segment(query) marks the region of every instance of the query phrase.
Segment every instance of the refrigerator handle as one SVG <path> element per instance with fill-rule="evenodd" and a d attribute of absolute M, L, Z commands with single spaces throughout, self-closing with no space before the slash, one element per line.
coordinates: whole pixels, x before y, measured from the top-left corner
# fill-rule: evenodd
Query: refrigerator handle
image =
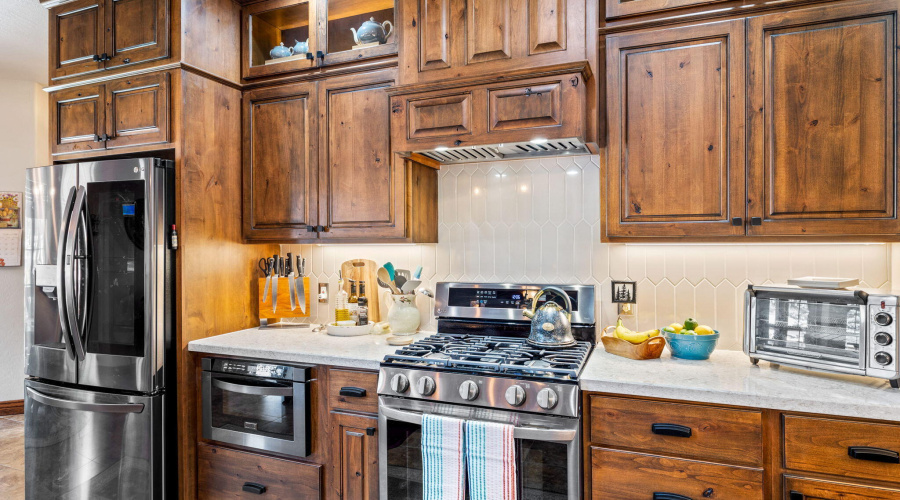
<path fill-rule="evenodd" d="M 77 401 L 58 398 L 46 395 L 29 387 L 25 389 L 33 400 L 48 406 L 52 406 L 65 409 L 91 412 L 123 414 L 130 413 L 141 413 L 144 408 L 144 404 L 140 403 L 96 403 Z"/>
<path fill-rule="evenodd" d="M 68 314 L 66 308 L 66 289 L 64 276 L 66 252 L 66 237 L 68 225 L 73 209 L 73 203 L 76 193 L 76 188 L 72 186 L 63 209 L 62 220 L 58 241 L 57 264 L 57 304 L 60 326 L 66 339 L 66 345 L 68 353 L 73 359 L 77 359 L 68 322 Z"/>
<path fill-rule="evenodd" d="M 84 208 L 85 196 L 85 186 L 78 186 L 73 207 L 70 213 L 67 224 L 65 246 L 64 277 L 65 281 L 64 292 L 68 327 L 77 360 L 82 362 L 85 358 L 85 352 L 82 340 L 82 335 L 77 316 L 77 310 L 75 302 L 75 285 L 74 281 L 75 267 L 75 245 L 77 237 L 77 230 L 81 213 Z"/>

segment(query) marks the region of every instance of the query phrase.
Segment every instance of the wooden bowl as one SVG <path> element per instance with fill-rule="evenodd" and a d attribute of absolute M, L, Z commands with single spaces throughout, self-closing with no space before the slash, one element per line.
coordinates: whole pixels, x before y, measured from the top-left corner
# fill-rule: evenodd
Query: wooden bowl
<path fill-rule="evenodd" d="M 605 328 L 600 338 L 606 351 L 612 354 L 636 360 L 641 360 L 656 359 L 660 358 L 666 344 L 665 338 L 659 335 L 651 338 L 639 344 L 635 344 L 619 338 L 607 333 L 610 329 L 616 328 L 612 326 Z"/>

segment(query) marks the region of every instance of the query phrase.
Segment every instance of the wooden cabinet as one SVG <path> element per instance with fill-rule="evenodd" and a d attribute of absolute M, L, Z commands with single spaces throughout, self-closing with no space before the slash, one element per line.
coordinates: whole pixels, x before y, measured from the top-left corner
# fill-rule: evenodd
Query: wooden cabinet
<path fill-rule="evenodd" d="M 744 103 L 744 23 L 738 20 L 607 37 L 607 76 L 609 135 L 606 184 L 607 232 L 608 237 L 695 236 L 731 236 L 744 234 L 743 218 L 745 201 Z"/>
<path fill-rule="evenodd" d="M 331 408 L 336 409 L 369 413 L 377 413 L 378 409 L 377 394 L 377 373 L 331 368 L 329 372 L 328 381 L 328 396 Z"/>
<path fill-rule="evenodd" d="M 262 498 L 276 500 L 291 499 L 302 500 L 319 499 L 321 492 L 321 466 L 244 452 L 200 443 L 198 447 L 198 488 L 197 497 L 201 500 L 221 500 Z"/>
<path fill-rule="evenodd" d="M 169 56 L 169 43 L 170 17 L 168 0 L 78 0 L 50 9 L 50 79 L 56 80 L 148 61 Z"/>
<path fill-rule="evenodd" d="M 163 72 L 114 80 L 102 85 L 88 85 L 51 93 L 51 151 L 53 155 L 88 152 L 169 142 L 170 74 Z"/>
<path fill-rule="evenodd" d="M 587 2 L 556 0 L 399 0 L 403 31 L 402 48 L 400 52 L 400 80 L 403 84 L 475 76 L 527 67 L 535 67 L 583 60 L 587 59 L 585 33 L 590 18 L 587 14 Z"/>
<path fill-rule="evenodd" d="M 868 0 L 834 3 L 742 19 L 608 36 L 606 40 L 609 135 L 606 194 L 606 239 L 610 241 L 686 238 L 695 240 L 752 239 L 832 240 L 836 237 L 894 242 L 900 233 L 897 157 L 900 151 L 895 131 L 899 126 L 895 85 L 899 43 L 896 21 L 900 5 L 896 0 Z"/>
<path fill-rule="evenodd" d="M 332 459 L 334 466 L 333 480 L 338 489 L 339 497 L 348 500 L 375 500 L 379 499 L 378 464 L 378 441 L 377 434 L 378 420 L 376 416 L 360 415 L 337 412 L 330 413 L 332 428 Z"/>
<path fill-rule="evenodd" d="M 805 479 L 797 477 L 786 476 L 784 482 L 785 500 L 895 500 L 900 498 L 900 490 L 877 487 L 864 486 L 832 481 Z"/>
<path fill-rule="evenodd" d="M 389 121 L 390 102 L 386 90 L 396 80 L 394 69 L 323 80 L 317 83 L 303 83 L 250 91 L 244 94 L 244 178 L 243 223 L 245 239 L 273 241 L 391 241 L 436 242 L 437 220 L 436 208 L 437 174 L 430 167 L 404 162 L 392 155 Z"/>
<path fill-rule="evenodd" d="M 749 110 L 749 215 L 760 222 L 747 228 L 752 236 L 805 235 L 852 235 L 895 238 L 900 231 L 897 171 L 898 144 L 896 133 L 898 126 L 896 80 L 900 36 L 896 20 L 900 4 L 894 0 L 876 0 L 864 2 L 841 2 L 820 7 L 750 18 L 748 25 Z"/>
<path fill-rule="evenodd" d="M 689 7 L 710 6 L 709 8 L 714 9 L 714 4 L 723 2 L 728 0 L 608 0 L 606 3 L 606 17 L 610 19 L 651 13 Z"/>

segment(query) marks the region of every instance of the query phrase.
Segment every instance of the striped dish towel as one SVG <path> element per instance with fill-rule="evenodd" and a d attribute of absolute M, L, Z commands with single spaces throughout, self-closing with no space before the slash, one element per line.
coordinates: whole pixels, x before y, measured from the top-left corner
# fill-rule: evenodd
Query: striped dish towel
<path fill-rule="evenodd" d="M 515 451 L 514 444 L 514 426 L 506 424 L 482 421 L 468 421 L 466 425 L 466 456 L 468 471 L 470 500 L 517 500 Z"/>
<path fill-rule="evenodd" d="M 422 431 L 421 446 L 423 462 L 423 500 L 464 500 L 465 494 L 464 420 L 434 415 L 424 414 L 422 422 Z"/>

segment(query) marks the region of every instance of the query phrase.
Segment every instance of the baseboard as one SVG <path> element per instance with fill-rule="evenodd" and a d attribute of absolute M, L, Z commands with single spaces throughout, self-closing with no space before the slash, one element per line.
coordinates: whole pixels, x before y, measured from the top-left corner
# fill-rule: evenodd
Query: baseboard
<path fill-rule="evenodd" d="M 15 415 L 24 414 L 24 400 L 14 400 L 12 401 L 6 401 L 0 402 L 0 416 Z"/>

